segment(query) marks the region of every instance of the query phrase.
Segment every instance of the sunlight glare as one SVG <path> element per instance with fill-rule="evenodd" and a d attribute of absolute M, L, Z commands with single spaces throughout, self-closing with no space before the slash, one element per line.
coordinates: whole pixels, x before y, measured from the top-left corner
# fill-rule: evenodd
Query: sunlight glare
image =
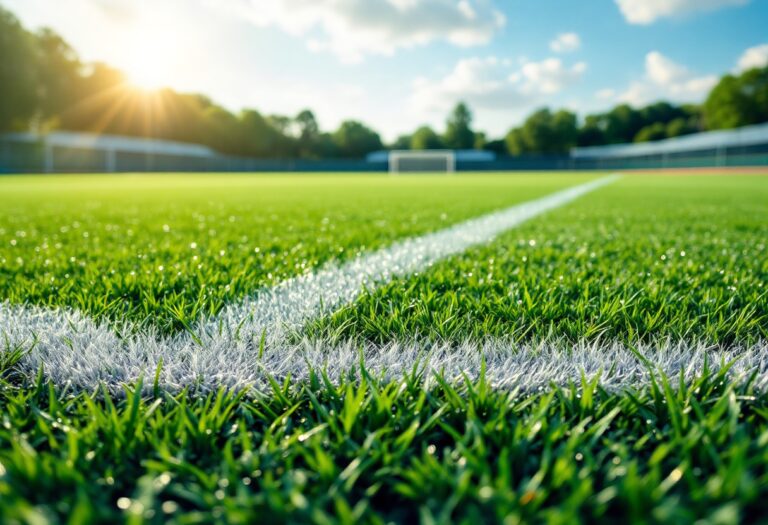
<path fill-rule="evenodd" d="M 172 32 L 162 27 L 144 26 L 137 29 L 135 39 L 131 44 L 130 61 L 126 68 L 126 72 L 130 81 L 134 86 L 146 90 L 156 90 L 171 85 L 172 66 L 177 59 L 178 52 L 177 41 Z"/>

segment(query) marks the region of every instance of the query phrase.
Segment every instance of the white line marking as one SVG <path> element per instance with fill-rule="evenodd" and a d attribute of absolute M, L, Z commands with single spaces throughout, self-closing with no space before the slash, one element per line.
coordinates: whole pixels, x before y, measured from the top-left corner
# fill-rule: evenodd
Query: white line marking
<path fill-rule="evenodd" d="M 567 189 L 493 213 L 469 220 L 436 232 L 398 242 L 388 247 L 360 257 L 342 266 L 331 266 L 314 273 L 291 279 L 240 303 L 229 306 L 212 319 L 199 324 L 198 331 L 218 334 L 220 326 L 244 329 L 241 323 L 248 317 L 247 331 L 260 333 L 265 328 L 271 329 L 268 335 L 274 340 L 282 336 L 281 329 L 295 330 L 310 320 L 331 312 L 354 301 L 366 288 L 371 289 L 396 277 L 406 276 L 422 270 L 445 258 L 462 253 L 472 246 L 489 242 L 502 233 L 538 215 L 571 202 L 581 196 L 615 181 L 619 176 L 613 175 Z"/>
<path fill-rule="evenodd" d="M 121 337 L 106 323 L 97 323 L 80 313 L 4 304 L 0 304 L 0 331 L 9 347 L 29 346 L 33 338 L 37 341 L 18 365 L 21 370 L 34 374 L 43 365 L 48 377 L 60 384 L 69 382 L 81 388 L 89 388 L 100 382 L 115 386 L 152 374 L 162 361 L 163 384 L 173 388 L 200 382 L 211 387 L 220 384 L 243 386 L 263 373 L 263 362 L 257 366 L 258 345 L 262 332 L 267 335 L 269 348 L 286 348 L 283 335 L 300 328 L 307 322 L 354 301 L 366 288 L 371 289 L 398 276 L 405 276 L 424 269 L 447 257 L 462 253 L 471 246 L 489 242 L 501 233 L 545 212 L 561 206 L 616 180 L 614 175 L 560 191 L 547 196 L 464 222 L 434 233 L 402 241 L 339 266 L 331 265 L 315 273 L 293 278 L 240 303 L 225 308 L 218 316 L 198 322 L 193 335 L 185 333 L 163 338 L 149 330 L 134 336 Z"/>
<path fill-rule="evenodd" d="M 144 377 L 146 390 L 153 388 L 154 374 L 162 362 L 158 384 L 164 391 L 177 392 L 190 386 L 206 393 L 221 387 L 270 391 L 269 376 L 280 382 L 289 377 L 293 384 L 308 381 L 311 372 L 325 372 L 334 384 L 347 377 L 360 377 L 360 364 L 371 376 L 397 381 L 415 371 L 422 372 L 426 388 L 434 382 L 434 373 L 442 373 L 447 380 L 477 379 L 485 367 L 485 378 L 493 388 L 527 391 L 547 389 L 551 384 L 566 386 L 597 378 L 603 388 L 613 391 L 646 386 L 661 373 L 677 381 L 681 374 L 687 384 L 707 370 L 714 373 L 732 362 L 727 378 L 737 383 L 750 379 L 759 391 L 768 389 L 768 342 L 761 342 L 748 347 L 725 348 L 704 344 L 666 341 L 636 346 L 633 352 L 621 344 L 597 341 L 569 344 L 562 341 L 516 344 L 500 340 L 490 340 L 483 343 L 392 343 L 380 346 L 355 342 L 332 342 L 321 340 L 305 340 L 294 344 L 284 343 L 265 347 L 261 356 L 257 337 L 236 339 L 225 337 L 205 341 L 201 347 L 186 335 L 163 339 L 146 334 L 124 341 L 108 328 L 76 315 L 65 321 L 60 313 L 38 309 L 30 319 L 35 321 L 35 328 L 73 337 L 68 343 L 57 336 L 44 339 L 19 371 L 27 377 L 33 377 L 43 362 L 45 375 L 56 384 L 78 390 L 90 390 L 102 383 L 112 392 L 120 392 L 123 385 Z"/>

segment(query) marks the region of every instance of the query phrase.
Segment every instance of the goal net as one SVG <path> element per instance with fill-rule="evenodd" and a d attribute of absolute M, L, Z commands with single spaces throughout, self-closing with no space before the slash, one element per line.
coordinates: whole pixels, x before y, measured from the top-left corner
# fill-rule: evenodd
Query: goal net
<path fill-rule="evenodd" d="M 454 151 L 446 150 L 397 150 L 389 152 L 389 172 L 393 174 L 411 172 L 440 172 L 451 173 L 456 170 L 456 160 Z"/>

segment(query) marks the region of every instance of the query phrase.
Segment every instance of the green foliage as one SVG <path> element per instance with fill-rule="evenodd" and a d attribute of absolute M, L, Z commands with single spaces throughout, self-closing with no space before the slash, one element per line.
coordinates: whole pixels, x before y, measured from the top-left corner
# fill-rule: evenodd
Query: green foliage
<path fill-rule="evenodd" d="M 448 117 L 446 129 L 443 139 L 446 146 L 451 149 L 473 149 L 475 142 L 475 134 L 471 128 L 472 120 L 472 114 L 468 107 L 464 102 L 459 102 Z"/>
<path fill-rule="evenodd" d="M 300 112 L 296 117 L 294 121 L 298 131 L 298 145 L 301 156 L 309 158 L 316 157 L 319 139 L 321 134 L 320 129 L 314 114 L 311 110 L 305 109 Z"/>
<path fill-rule="evenodd" d="M 679 136 L 700 131 L 700 112 L 697 107 L 688 105 L 674 106 L 665 102 L 659 102 L 640 109 L 635 109 L 624 103 L 603 114 L 588 115 L 580 127 L 572 113 L 562 110 L 554 113 L 545 108 L 537 111 L 527 118 L 522 127 L 511 129 L 506 137 L 507 151 L 513 155 L 547 153 L 554 154 L 565 154 L 574 146 L 594 146 L 617 143 L 642 142 Z"/>
<path fill-rule="evenodd" d="M 0 132 L 23 129 L 35 114 L 37 99 L 36 89 L 38 85 L 34 41 L 31 35 L 24 30 L 16 18 L 0 5 L 0 65 Z"/>
<path fill-rule="evenodd" d="M 735 128 L 768 121 L 768 66 L 745 71 L 739 76 L 725 75 L 711 92 L 703 105 L 704 119 L 708 129 L 724 129 Z"/>
<path fill-rule="evenodd" d="M 395 141 L 389 145 L 390 149 L 397 150 L 405 150 L 412 149 L 412 135 L 404 134 L 397 137 Z"/>
<path fill-rule="evenodd" d="M 38 52 L 38 79 L 40 90 L 39 118 L 45 121 L 55 120 L 68 110 L 74 100 L 78 98 L 82 80 L 81 71 L 82 65 L 77 54 L 62 37 L 49 29 L 41 29 L 36 36 L 36 40 Z"/>
<path fill-rule="evenodd" d="M 672 138 L 698 132 L 696 121 L 695 119 L 679 117 L 667 123 L 666 130 L 666 138 Z"/>
<path fill-rule="evenodd" d="M 667 138 L 667 126 L 661 122 L 657 122 L 641 129 L 635 136 L 634 142 L 645 142 L 661 140 Z"/>
<path fill-rule="evenodd" d="M 333 135 L 333 139 L 337 147 L 340 156 L 350 158 L 362 158 L 369 153 L 381 149 L 383 146 L 378 134 L 360 122 L 354 121 L 344 121 Z"/>
<path fill-rule="evenodd" d="M 120 397 L 101 392 L 72 394 L 41 383 L 22 387 L 0 382 L 0 521 L 7 523 L 426 523 L 656 523 L 663 524 L 764 522 L 768 517 L 768 398 L 748 384 L 730 385 L 723 374 L 708 373 L 688 386 L 663 376 L 643 390 L 609 393 L 592 381 L 538 393 L 508 392 L 494 389 L 483 378 L 458 383 L 436 374 L 426 389 L 418 371 L 397 380 L 370 378 L 363 365 L 352 371 L 362 378 L 334 385 L 319 370 L 307 384 L 292 388 L 275 377 L 271 391 L 262 394 L 225 392 L 140 395 L 141 385 L 127 386 Z"/>
<path fill-rule="evenodd" d="M 578 134 L 576 117 L 573 113 L 563 110 L 553 113 L 549 109 L 545 108 L 537 111 L 527 118 L 522 127 L 511 130 L 506 137 L 507 148 L 510 154 L 517 155 L 534 153 L 541 154 L 566 154 L 576 143 Z"/>
<path fill-rule="evenodd" d="M 444 149 L 446 146 L 441 137 L 433 130 L 428 126 L 421 126 L 412 134 L 410 142 L 410 149 L 417 150 Z"/>
<path fill-rule="evenodd" d="M 274 156 L 276 152 L 285 152 L 288 156 L 292 156 L 293 150 L 293 141 L 284 133 L 288 125 L 286 116 L 277 120 L 263 117 L 257 110 L 244 110 L 240 116 L 240 120 L 242 131 L 239 138 L 244 143 L 240 147 L 238 153 L 254 157 L 267 157 Z M 259 137 L 260 141 L 242 140 L 248 137 Z"/>
<path fill-rule="evenodd" d="M 475 133 L 473 148 L 477 150 L 483 150 L 488 142 L 488 139 L 486 133 L 482 132 Z"/>

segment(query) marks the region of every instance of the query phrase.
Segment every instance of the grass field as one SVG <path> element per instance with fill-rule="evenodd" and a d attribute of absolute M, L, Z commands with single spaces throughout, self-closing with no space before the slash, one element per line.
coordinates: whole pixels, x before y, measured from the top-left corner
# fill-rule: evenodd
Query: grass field
<path fill-rule="evenodd" d="M 759 523 L 768 520 L 768 220 L 768 178 L 736 174 L 697 176 L 626 175 L 554 203 L 545 199 L 604 179 L 605 173 L 386 177 L 361 175 L 193 175 L 0 177 L 0 389 L 0 523 L 262 523 Z M 361 266 L 384 268 L 360 281 Z M 323 307 L 293 315 L 313 300 Z"/>

